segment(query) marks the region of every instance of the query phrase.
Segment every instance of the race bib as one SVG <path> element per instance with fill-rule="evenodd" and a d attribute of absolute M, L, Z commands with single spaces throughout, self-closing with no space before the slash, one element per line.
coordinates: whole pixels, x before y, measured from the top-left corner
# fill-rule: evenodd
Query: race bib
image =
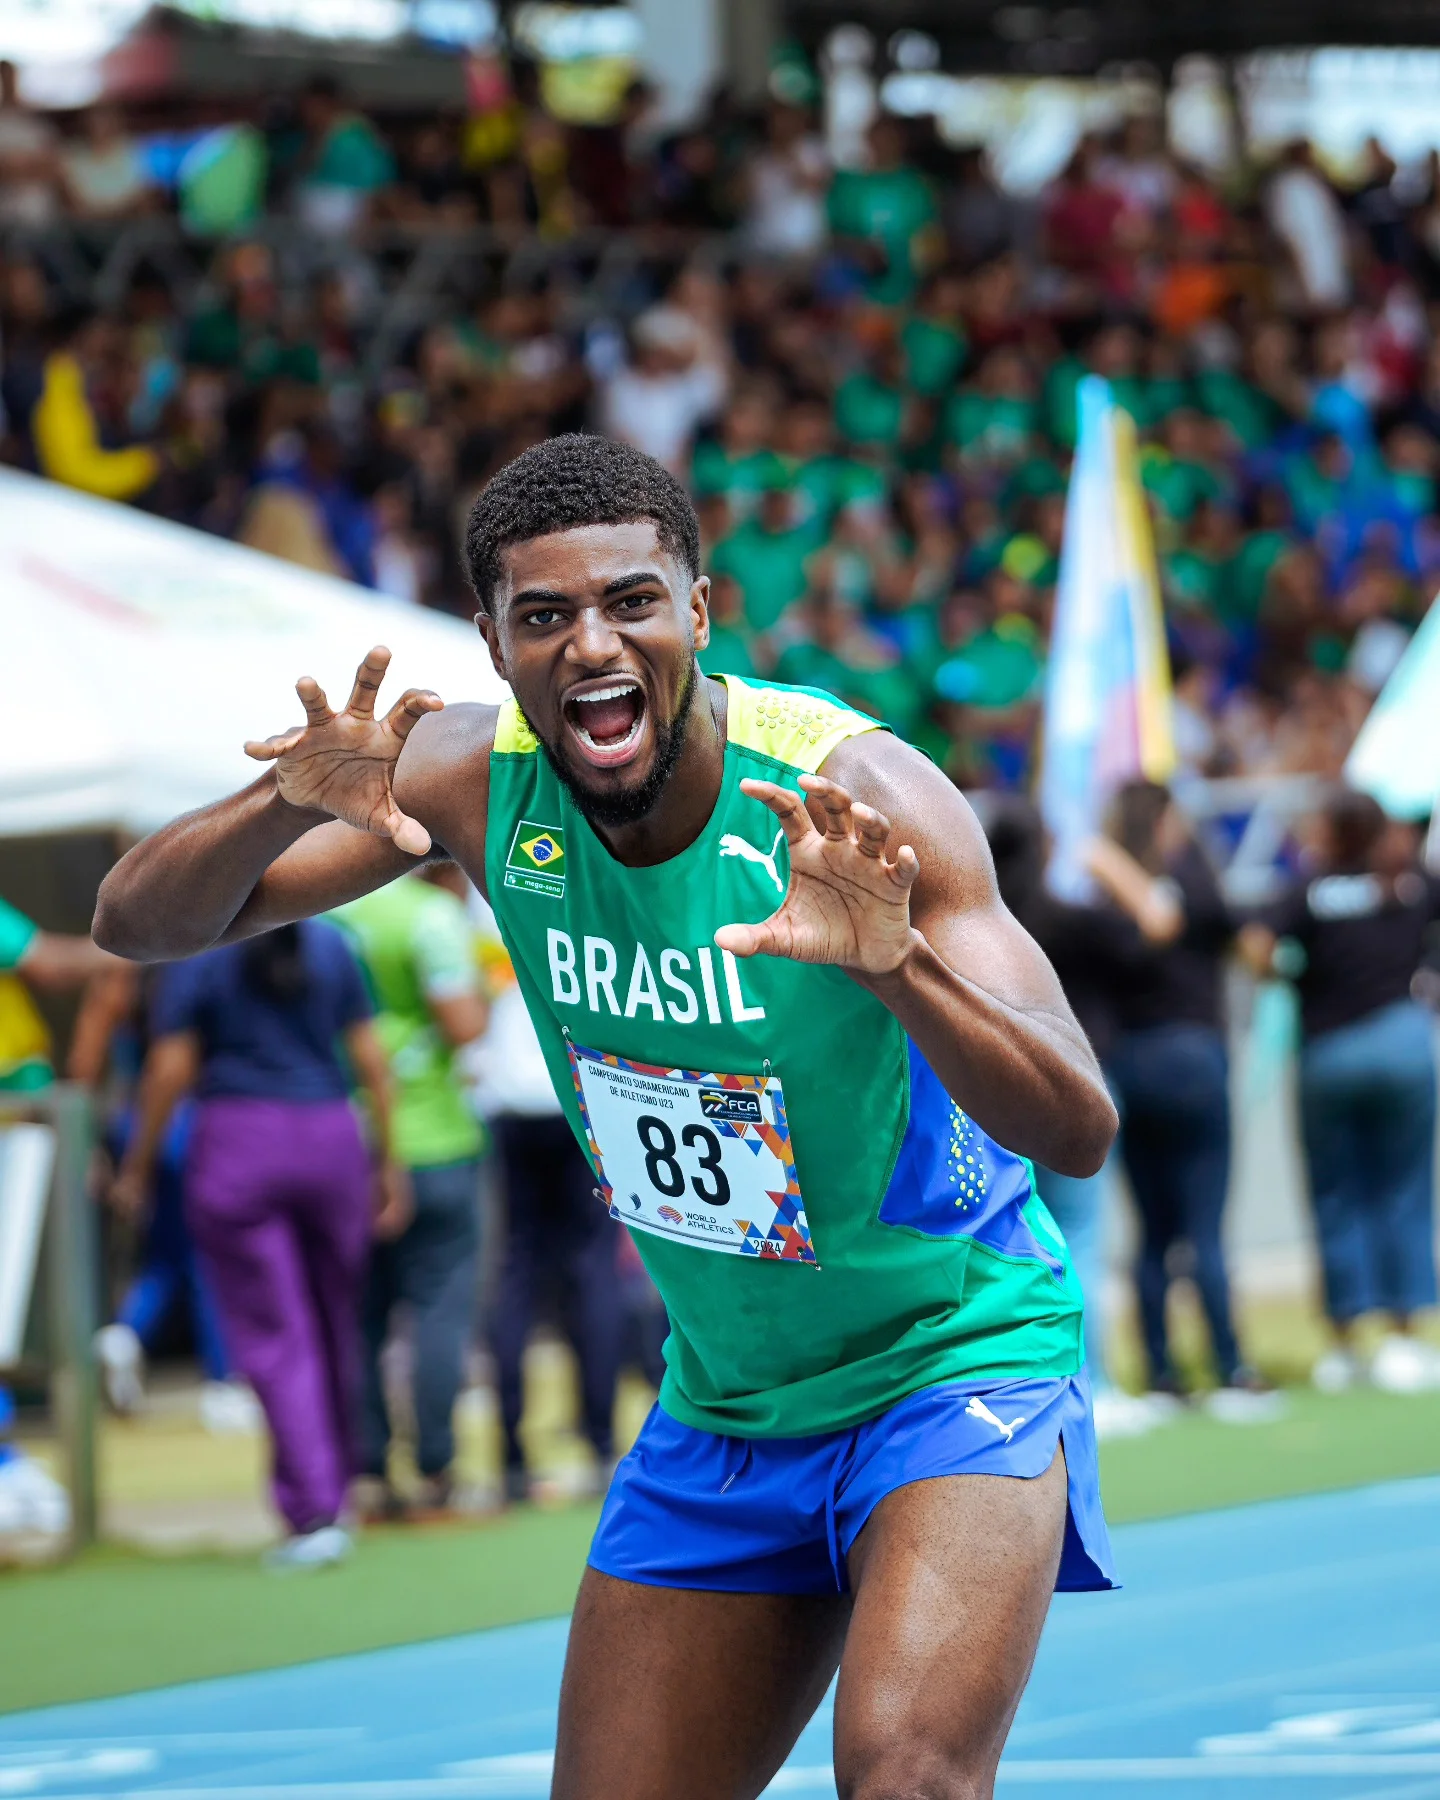
<path fill-rule="evenodd" d="M 568 1043 L 570 1062 L 593 1165 L 611 1215 L 634 1228 L 718 1252 L 817 1265 L 796 1172 L 782 1085 L 774 1075 L 727 1075 L 651 1066 Z"/>

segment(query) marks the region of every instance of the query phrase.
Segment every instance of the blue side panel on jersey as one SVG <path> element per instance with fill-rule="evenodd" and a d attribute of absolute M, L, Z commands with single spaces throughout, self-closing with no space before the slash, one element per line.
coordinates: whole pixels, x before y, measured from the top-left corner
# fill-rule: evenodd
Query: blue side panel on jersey
<path fill-rule="evenodd" d="M 916 1045 L 909 1041 L 910 1107 L 907 1128 L 878 1216 L 882 1223 L 906 1227 L 934 1237 L 969 1236 L 1002 1254 L 1035 1258 L 1063 1278 L 1064 1264 L 1032 1231 L 1022 1210 L 1034 1193 L 1027 1162 L 993 1142 L 952 1099 Z"/>

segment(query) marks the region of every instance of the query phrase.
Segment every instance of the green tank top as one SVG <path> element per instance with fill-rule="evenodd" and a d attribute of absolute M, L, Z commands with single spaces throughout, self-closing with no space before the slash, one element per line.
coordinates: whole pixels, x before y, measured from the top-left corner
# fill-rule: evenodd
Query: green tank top
<path fill-rule="evenodd" d="M 728 678 L 728 738 L 721 794 L 706 828 L 679 856 L 651 868 L 621 866 L 571 802 L 513 700 L 502 707 L 491 764 L 486 866 L 490 899 L 567 1117 L 597 1174 L 597 1201 L 626 1223 L 670 1313 L 661 1406 L 682 1422 L 720 1433 L 757 1437 L 819 1434 L 872 1418 L 911 1392 L 940 1381 L 1070 1375 L 1081 1365 L 1080 1298 L 1060 1233 L 1036 1194 L 1029 1164 L 991 1142 L 951 1099 L 892 1013 L 840 970 L 765 957 L 739 962 L 712 943 L 721 924 L 766 918 L 788 889 L 788 847 L 771 812 L 739 789 L 744 777 L 794 786 L 840 743 L 877 725 L 820 693 Z"/>

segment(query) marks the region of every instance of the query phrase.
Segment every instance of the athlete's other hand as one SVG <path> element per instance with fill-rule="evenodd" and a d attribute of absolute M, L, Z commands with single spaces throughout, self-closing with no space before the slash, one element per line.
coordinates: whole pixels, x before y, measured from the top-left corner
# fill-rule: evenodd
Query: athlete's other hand
<path fill-rule="evenodd" d="M 392 656 L 387 648 L 375 647 L 358 668 L 352 693 L 343 713 L 336 715 L 313 677 L 302 677 L 295 688 L 308 716 L 306 724 L 269 738 L 244 744 L 248 757 L 274 763 L 280 797 L 296 807 L 323 811 L 352 826 L 391 839 L 399 849 L 417 857 L 429 853 L 432 841 L 424 826 L 398 809 L 392 791 L 392 776 L 406 737 L 422 715 L 443 709 L 440 697 L 426 690 L 408 689 L 380 722 L 374 716 L 376 695 Z"/>
<path fill-rule="evenodd" d="M 763 953 L 809 963 L 837 965 L 859 975 L 879 976 L 894 971 L 910 952 L 916 935 L 910 921 L 910 894 L 920 868 L 912 847 L 901 845 L 893 860 L 886 855 L 891 823 L 873 808 L 853 801 L 848 791 L 822 776 L 801 775 L 805 798 L 767 781 L 743 780 L 741 790 L 769 807 L 783 826 L 789 847 L 790 879 L 787 895 L 779 909 L 760 924 L 729 924 L 715 933 L 716 945 L 743 958 Z"/>

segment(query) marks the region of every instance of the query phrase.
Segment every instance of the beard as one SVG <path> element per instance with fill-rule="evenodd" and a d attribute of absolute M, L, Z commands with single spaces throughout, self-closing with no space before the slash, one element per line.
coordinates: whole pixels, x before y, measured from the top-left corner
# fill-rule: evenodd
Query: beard
<path fill-rule="evenodd" d="M 640 822 L 653 810 L 670 778 L 683 750 L 698 679 L 698 664 L 692 652 L 676 714 L 670 722 L 655 722 L 655 750 L 651 768 L 643 780 L 633 787 L 598 794 L 583 784 L 561 756 L 559 746 L 538 738 L 547 761 L 579 811 L 594 828 L 619 828 Z"/>

